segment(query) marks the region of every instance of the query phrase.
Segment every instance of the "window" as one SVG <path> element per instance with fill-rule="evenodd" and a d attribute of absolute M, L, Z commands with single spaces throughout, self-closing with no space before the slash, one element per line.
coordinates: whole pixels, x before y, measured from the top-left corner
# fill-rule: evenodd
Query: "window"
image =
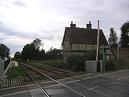
<path fill-rule="evenodd" d="M 86 44 L 79 44 L 79 50 L 86 50 L 85 45 Z"/>
<path fill-rule="evenodd" d="M 93 45 L 91 44 L 87 44 L 87 50 L 93 50 Z"/>
<path fill-rule="evenodd" d="M 94 50 L 98 49 L 97 48 L 97 45 L 96 44 L 92 45 L 94 46 L 93 49 Z"/>
<path fill-rule="evenodd" d="M 72 50 L 78 50 L 78 44 L 72 44 Z"/>

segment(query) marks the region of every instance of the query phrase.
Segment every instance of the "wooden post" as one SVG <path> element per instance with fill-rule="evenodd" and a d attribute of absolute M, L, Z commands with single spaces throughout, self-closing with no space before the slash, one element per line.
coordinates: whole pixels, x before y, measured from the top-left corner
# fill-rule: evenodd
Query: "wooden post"
<path fill-rule="evenodd" d="M 100 30 L 99 25 L 99 21 L 98 19 L 98 24 L 97 37 L 97 43 L 96 56 L 96 63 L 98 63 L 99 50 L 99 41 L 100 33 L 99 28 Z"/>

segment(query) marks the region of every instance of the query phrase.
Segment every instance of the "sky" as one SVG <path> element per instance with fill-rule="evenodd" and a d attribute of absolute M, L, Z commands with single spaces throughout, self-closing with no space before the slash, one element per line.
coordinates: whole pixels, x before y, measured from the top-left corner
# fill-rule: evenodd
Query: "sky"
<path fill-rule="evenodd" d="M 103 31 L 107 39 L 108 39 L 110 31 L 110 28 L 113 27 L 119 38 L 120 36 L 120 28 L 122 24 L 129 20 L 129 0 L 0 0 L 0 44 L 4 44 L 10 48 L 11 52 L 11 56 L 15 54 L 14 53 L 18 51 L 22 51 L 23 47 L 27 44 L 32 42 L 33 40 L 37 38 L 41 39 L 43 43 L 43 47 L 46 51 L 50 49 L 51 47 L 56 48 L 60 48 L 64 33 L 65 27 L 70 25 L 71 20 L 75 23 L 76 23 L 77 27 L 84 27 L 85 29 L 87 22 L 91 21 L 93 28 L 97 28 L 97 20 L 101 21 L 100 22 L 100 28 L 104 30 Z"/>

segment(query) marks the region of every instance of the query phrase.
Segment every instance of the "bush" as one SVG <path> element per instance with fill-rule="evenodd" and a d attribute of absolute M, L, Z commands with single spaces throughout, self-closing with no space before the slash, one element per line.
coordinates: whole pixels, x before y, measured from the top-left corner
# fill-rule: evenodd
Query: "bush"
<path fill-rule="evenodd" d="M 32 60 L 27 63 L 29 64 L 33 64 L 37 65 L 38 64 L 44 66 L 45 66 L 48 67 L 46 66 L 51 67 L 60 68 L 64 68 L 64 64 L 63 60 Z"/>
<path fill-rule="evenodd" d="M 110 59 L 109 61 L 105 61 L 105 68 L 107 71 L 112 70 L 116 70 L 125 69 L 129 69 L 129 63 L 128 58 L 120 58 L 116 60 L 114 59 Z"/>
<path fill-rule="evenodd" d="M 110 59 L 109 61 L 105 61 L 105 69 L 106 71 L 115 70 L 116 69 L 115 65 L 116 67 L 116 60 L 114 59 Z"/>
<path fill-rule="evenodd" d="M 7 74 L 8 79 L 12 79 L 16 78 L 20 76 L 22 77 L 25 76 L 25 73 L 23 69 L 19 67 L 12 67 L 14 68 L 10 68 Z"/>
<path fill-rule="evenodd" d="M 118 60 L 117 64 L 116 69 L 129 69 L 129 63 L 128 58 L 124 58 L 120 57 Z"/>
<path fill-rule="evenodd" d="M 84 65 L 85 61 L 84 56 L 77 55 L 73 55 L 69 57 L 68 56 L 67 62 L 68 68 L 72 69 L 74 71 L 84 71 Z"/>

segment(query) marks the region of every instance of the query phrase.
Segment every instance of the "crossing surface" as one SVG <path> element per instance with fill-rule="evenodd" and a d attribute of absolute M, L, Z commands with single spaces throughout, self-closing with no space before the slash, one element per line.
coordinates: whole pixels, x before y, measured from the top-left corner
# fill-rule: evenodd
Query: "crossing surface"
<path fill-rule="evenodd" d="M 73 92 L 69 90 L 65 87 L 64 87 L 59 84 L 50 85 L 48 84 L 47 86 L 41 85 L 47 92 L 52 97 L 129 97 L 129 70 L 123 70 L 114 72 L 107 73 L 103 73 L 91 74 L 87 74 L 85 75 L 72 78 L 67 78 L 63 80 L 59 80 L 60 82 L 64 84 L 71 89 L 77 92 Z M 29 85 L 27 86 L 11 89 L 0 90 L 0 93 L 1 97 L 46 97 L 45 95 L 37 86 L 33 85 Z M 21 88 L 21 92 L 20 90 Z"/>

